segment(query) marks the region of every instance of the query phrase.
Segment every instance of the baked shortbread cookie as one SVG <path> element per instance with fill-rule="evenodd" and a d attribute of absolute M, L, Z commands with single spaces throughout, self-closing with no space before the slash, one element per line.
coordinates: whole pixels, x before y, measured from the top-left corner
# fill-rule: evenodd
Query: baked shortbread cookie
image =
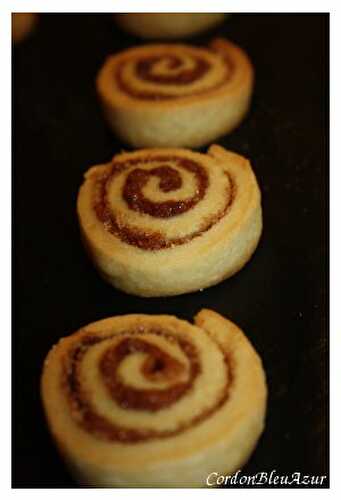
<path fill-rule="evenodd" d="M 116 14 L 115 17 L 119 25 L 125 30 L 140 37 L 150 39 L 156 38 L 173 39 L 185 37 L 194 35 L 213 27 L 224 19 L 225 14 L 219 13 L 127 13 L 125 14 Z"/>
<path fill-rule="evenodd" d="M 241 122 L 249 107 L 253 83 L 253 71 L 251 63 L 244 51 L 227 40 L 217 38 L 206 48 L 175 44 L 147 45 L 129 49 L 107 58 L 97 77 L 97 90 L 108 122 L 114 132 L 125 142 L 135 147 L 198 147 L 210 143 L 220 136 L 230 132 Z"/>
<path fill-rule="evenodd" d="M 260 358 L 241 330 L 230 321 L 210 310 L 202 310 L 195 318 L 195 325 L 171 316 L 152 316 L 136 314 L 110 318 L 90 324 L 71 336 L 62 339 L 49 353 L 44 364 L 41 388 L 42 398 L 49 427 L 60 451 L 75 478 L 84 486 L 111 487 L 204 487 L 209 473 L 230 474 L 243 466 L 254 449 L 264 426 L 267 392 L 264 372 Z"/>
<path fill-rule="evenodd" d="M 215 284 L 232 275 L 242 268 L 252 255 L 258 243 L 262 229 L 261 195 L 253 172 L 248 160 L 219 146 L 210 146 L 207 155 L 181 149 L 150 149 L 116 155 L 111 162 L 93 167 L 85 173 L 85 180 L 78 195 L 78 213 L 81 231 L 85 245 L 95 265 L 105 279 L 114 286 L 128 293 L 143 296 L 170 296 L 198 290 Z"/>
<path fill-rule="evenodd" d="M 26 38 L 30 34 L 36 23 L 38 18 L 37 14 L 33 13 L 12 13 L 12 39 L 15 43 L 20 42 Z"/>

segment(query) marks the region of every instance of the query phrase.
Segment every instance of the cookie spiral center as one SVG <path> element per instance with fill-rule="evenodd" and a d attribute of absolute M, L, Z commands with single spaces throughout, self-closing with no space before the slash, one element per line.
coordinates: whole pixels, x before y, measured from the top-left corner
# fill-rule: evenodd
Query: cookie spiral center
<path fill-rule="evenodd" d="M 192 57 L 190 63 L 187 68 L 184 60 L 177 56 L 167 54 L 163 56 L 149 57 L 138 61 L 136 65 L 136 75 L 142 80 L 162 84 L 179 84 L 183 85 L 192 83 L 203 76 L 209 69 L 210 65 L 202 58 L 196 57 Z"/>
<path fill-rule="evenodd" d="M 197 168 L 190 167 L 197 179 L 197 188 L 194 196 L 185 200 L 171 200 L 163 202 L 157 202 L 147 199 L 144 195 L 142 190 L 152 175 L 160 178 L 159 189 L 163 192 L 167 193 L 179 189 L 182 184 L 182 180 L 178 171 L 170 166 L 164 165 L 149 170 L 135 169 L 128 174 L 123 191 L 123 197 L 130 208 L 139 212 L 162 218 L 166 218 L 181 214 L 193 207 L 202 197 L 206 188 L 207 181 L 204 175 Z"/>
<path fill-rule="evenodd" d="M 119 345 L 107 350 L 104 355 L 100 363 L 100 370 L 112 398 L 122 407 L 137 410 L 141 410 L 156 411 L 169 406 L 178 400 L 192 385 L 194 380 L 200 372 L 200 366 L 196 360 L 195 354 L 192 346 L 188 343 L 182 342 L 181 348 L 190 354 L 190 373 L 187 381 L 177 382 L 178 378 L 185 370 L 185 366 L 175 358 L 155 345 L 138 338 L 126 338 Z M 126 385 L 120 377 L 118 373 L 118 368 L 123 359 L 130 355 L 138 352 L 146 354 L 147 358 L 141 367 L 141 375 L 146 378 L 152 381 L 164 381 L 168 383 L 167 389 L 139 389 Z"/>

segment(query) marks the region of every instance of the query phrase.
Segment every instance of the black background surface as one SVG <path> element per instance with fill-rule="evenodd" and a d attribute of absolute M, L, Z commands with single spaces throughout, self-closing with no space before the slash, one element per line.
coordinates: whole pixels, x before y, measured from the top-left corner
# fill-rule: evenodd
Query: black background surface
<path fill-rule="evenodd" d="M 233 278 L 205 291 L 172 298 L 144 299 L 126 295 L 105 284 L 93 269 L 81 246 L 75 208 L 77 192 L 84 172 L 94 164 L 107 161 L 124 146 L 111 134 L 102 118 L 94 88 L 94 79 L 106 55 L 141 42 L 116 28 L 110 15 L 42 15 L 34 35 L 13 50 L 14 284 L 13 394 L 13 487 L 75 487 L 58 456 L 45 425 L 39 394 L 39 380 L 44 356 L 58 339 L 93 321 L 112 315 L 130 313 L 170 313 L 189 320 L 203 307 L 212 308 L 233 320 L 246 332 L 263 359 L 268 378 L 269 399 L 266 429 L 254 454 L 243 471 L 249 474 L 276 469 L 280 473 L 326 474 L 328 470 L 328 320 L 327 316 L 328 196 L 328 15 L 233 15 L 222 25 L 203 36 L 192 39 L 192 43 L 205 43 L 214 35 L 224 35 L 247 50 L 256 68 L 256 85 L 250 113 L 237 130 L 217 142 L 250 158 L 262 190 L 264 217 L 264 231 L 259 247 L 249 264 Z"/>

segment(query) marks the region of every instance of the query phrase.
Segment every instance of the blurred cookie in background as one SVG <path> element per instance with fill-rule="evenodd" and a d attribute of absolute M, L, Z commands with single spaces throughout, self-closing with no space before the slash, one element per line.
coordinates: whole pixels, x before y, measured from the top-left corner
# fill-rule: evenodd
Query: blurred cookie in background
<path fill-rule="evenodd" d="M 125 30 L 133 34 L 143 38 L 154 39 L 154 38 L 175 39 L 194 35 L 210 28 L 221 22 L 227 14 L 220 13 L 128 13 L 126 14 L 117 14 L 115 17 L 119 25 Z"/>
<path fill-rule="evenodd" d="M 14 43 L 20 42 L 27 38 L 36 24 L 38 17 L 37 13 L 12 13 L 12 39 Z"/>

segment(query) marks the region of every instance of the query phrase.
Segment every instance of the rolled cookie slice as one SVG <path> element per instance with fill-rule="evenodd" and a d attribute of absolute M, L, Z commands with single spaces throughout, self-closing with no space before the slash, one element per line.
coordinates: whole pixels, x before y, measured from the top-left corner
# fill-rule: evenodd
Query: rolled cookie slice
<path fill-rule="evenodd" d="M 202 310 L 195 318 L 194 325 L 172 316 L 151 316 L 138 314 L 108 318 L 88 325 L 55 345 L 47 356 L 42 375 L 41 392 L 49 428 L 62 455 L 76 480 L 85 486 L 108 487 L 205 487 L 210 473 L 231 474 L 244 465 L 255 447 L 264 427 L 267 389 L 261 360 L 241 330 L 230 321 L 210 310 Z"/>
<path fill-rule="evenodd" d="M 129 49 L 107 58 L 97 77 L 97 91 L 107 120 L 113 131 L 125 142 L 137 148 L 144 147 L 199 147 L 212 142 L 218 137 L 230 132 L 241 122 L 248 110 L 253 86 L 253 69 L 248 57 L 243 50 L 227 40 L 217 38 L 206 48 L 175 44 L 148 45 Z"/>
<path fill-rule="evenodd" d="M 86 248 L 97 269 L 110 284 L 128 293 L 147 297 L 176 295 L 208 287 L 217 283 L 239 271 L 251 257 L 257 246 L 262 230 L 261 196 L 257 181 L 248 160 L 219 146 L 210 146 L 207 155 L 182 149 L 150 149 L 116 155 L 109 163 L 93 167 L 85 174 L 85 180 L 78 194 L 78 214 L 82 237 Z"/>

